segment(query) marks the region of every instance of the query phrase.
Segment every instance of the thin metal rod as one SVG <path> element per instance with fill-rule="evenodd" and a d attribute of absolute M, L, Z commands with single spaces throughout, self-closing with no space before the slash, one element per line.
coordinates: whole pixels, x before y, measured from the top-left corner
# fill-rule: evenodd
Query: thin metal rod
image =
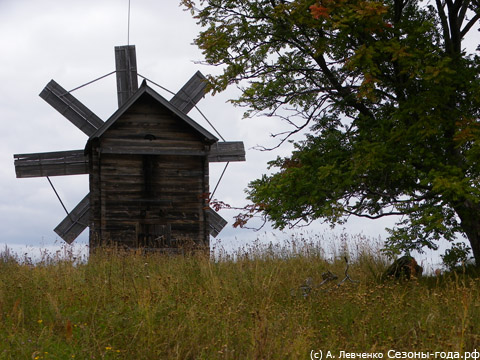
<path fill-rule="evenodd" d="M 227 162 L 217 183 L 212 193 L 211 194 L 210 199 L 213 199 L 213 197 L 223 177 L 225 173 L 230 162 Z"/>
<path fill-rule="evenodd" d="M 222 140 L 222 141 L 226 141 L 225 140 L 221 134 L 219 132 L 208 119 L 201 111 L 198 107 L 198 106 L 195 105 L 195 107 L 197 110 L 207 122 L 212 128 L 216 133 Z"/>
<path fill-rule="evenodd" d="M 83 87 L 93 83 L 104 78 L 109 76 L 117 72 L 116 71 L 116 70 L 107 74 L 95 79 L 77 87 L 69 91 L 65 94 L 60 95 L 63 96 L 74 91 L 79 89 Z"/>
<path fill-rule="evenodd" d="M 173 95 L 175 95 L 175 93 L 166 88 L 151 80 L 138 73 L 137 74 L 138 76 L 148 81 L 165 91 Z"/>
<path fill-rule="evenodd" d="M 58 193 L 55 188 L 49 177 L 48 176 L 46 177 L 51 186 L 57 197 L 62 206 L 66 213 L 69 218 L 70 218 L 70 214 L 66 208 Z"/>

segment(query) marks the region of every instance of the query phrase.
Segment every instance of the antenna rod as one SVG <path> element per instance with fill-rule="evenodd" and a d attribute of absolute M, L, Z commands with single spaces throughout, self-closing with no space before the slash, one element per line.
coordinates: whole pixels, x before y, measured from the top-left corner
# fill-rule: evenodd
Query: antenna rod
<path fill-rule="evenodd" d="M 129 0 L 128 5 L 128 26 L 127 41 L 127 45 L 129 45 L 130 29 L 130 6 L 131 0 Z"/>

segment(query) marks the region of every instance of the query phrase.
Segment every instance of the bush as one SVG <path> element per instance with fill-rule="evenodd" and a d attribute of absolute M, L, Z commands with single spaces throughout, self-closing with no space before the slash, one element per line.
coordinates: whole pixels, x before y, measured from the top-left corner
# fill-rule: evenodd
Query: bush
<path fill-rule="evenodd" d="M 462 242 L 456 242 L 458 243 L 453 243 L 451 248 L 446 250 L 444 255 L 441 255 L 442 260 L 444 265 L 447 269 L 451 271 L 455 270 L 459 266 L 465 265 L 473 258 L 469 256 L 470 252 L 470 248 Z"/>

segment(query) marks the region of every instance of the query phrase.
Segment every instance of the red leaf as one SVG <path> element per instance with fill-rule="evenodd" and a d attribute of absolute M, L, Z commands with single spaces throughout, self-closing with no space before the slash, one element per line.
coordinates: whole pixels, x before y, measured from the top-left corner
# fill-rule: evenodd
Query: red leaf
<path fill-rule="evenodd" d="M 310 6 L 310 10 L 312 15 L 315 19 L 324 18 L 328 18 L 330 10 L 323 6 L 319 4 L 315 4 Z"/>

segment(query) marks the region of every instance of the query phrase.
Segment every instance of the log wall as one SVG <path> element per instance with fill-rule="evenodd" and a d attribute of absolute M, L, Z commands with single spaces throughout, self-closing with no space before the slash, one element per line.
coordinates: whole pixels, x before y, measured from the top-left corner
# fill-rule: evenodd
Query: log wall
<path fill-rule="evenodd" d="M 200 135 L 149 96 L 145 94 L 134 104 L 96 141 L 92 141 L 89 156 L 91 218 L 90 223 L 90 243 L 92 247 L 105 242 L 112 242 L 129 247 L 166 248 L 180 248 L 190 243 L 198 245 L 208 245 L 209 235 L 206 210 L 208 205 L 205 195 L 208 191 L 208 147 Z"/>

